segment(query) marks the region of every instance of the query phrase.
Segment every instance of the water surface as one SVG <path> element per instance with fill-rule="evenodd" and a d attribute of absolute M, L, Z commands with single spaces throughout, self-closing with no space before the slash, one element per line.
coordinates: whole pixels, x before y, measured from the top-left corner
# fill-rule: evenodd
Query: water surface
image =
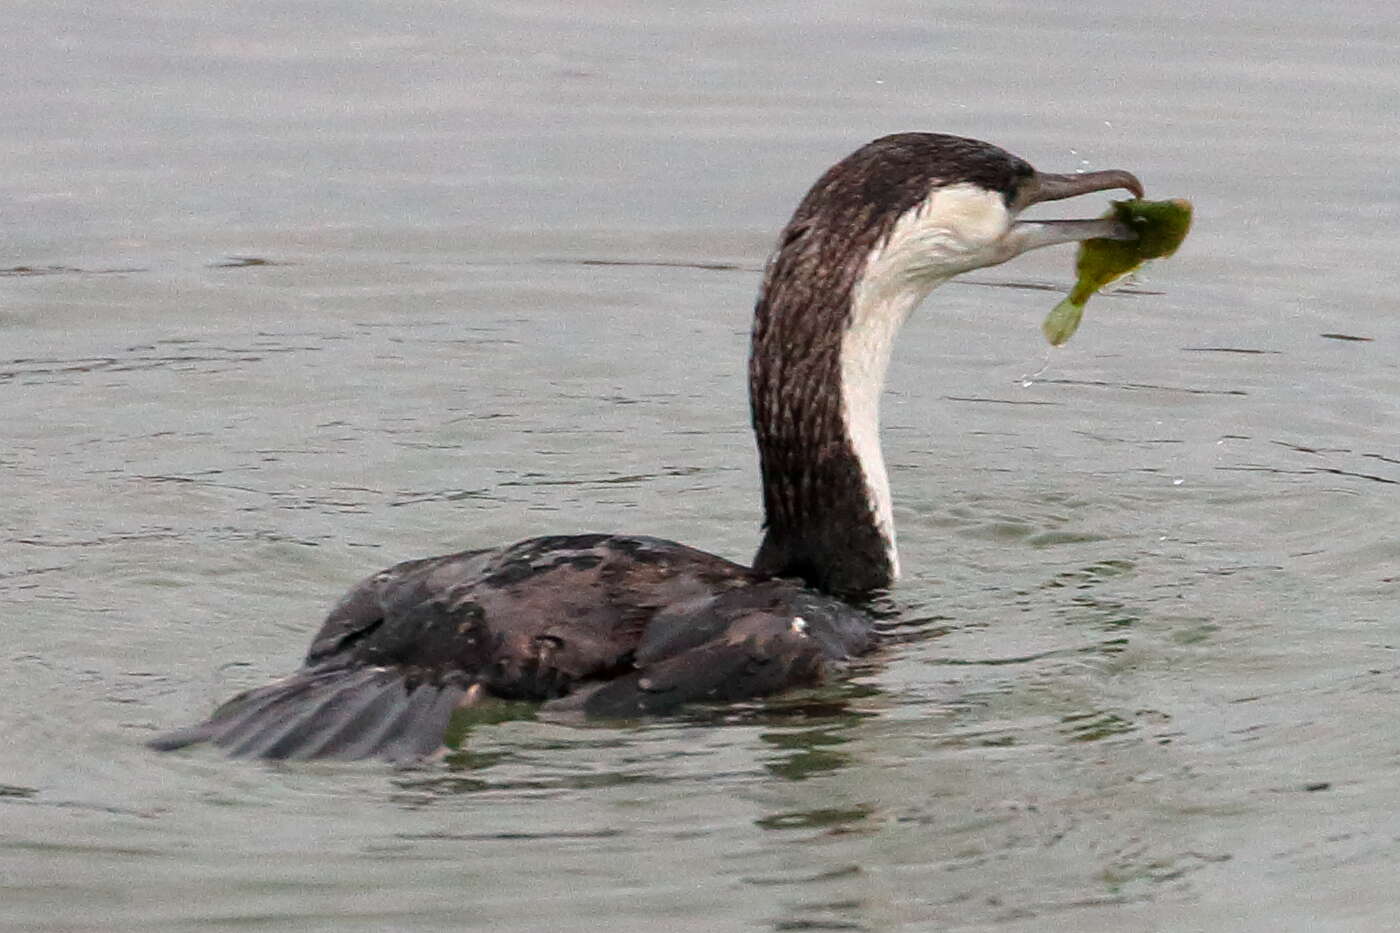
<path fill-rule="evenodd" d="M 230 10 L 211 4 L 24 4 L 0 42 L 6 85 L 0 134 L 0 594 L 6 698 L 0 724 L 0 925 L 16 929 L 969 930 L 1386 930 L 1399 907 L 1396 587 L 1400 587 L 1396 170 L 1399 20 L 1388 4 L 1223 3 L 1206 8 L 1074 3 L 798 4 L 664 9 L 642 4 L 265 3 Z M 1156 195 L 1193 198 L 1198 228 L 1180 255 L 1092 305 L 1070 345 L 1048 353 L 1037 324 L 1070 282 L 1070 254 L 1051 250 L 944 286 L 913 319 L 898 350 L 883 418 L 906 576 L 893 598 L 901 639 L 829 693 L 621 728 L 568 726 L 524 718 L 476 727 L 448 765 L 399 773 L 377 764 L 283 767 L 146 751 L 143 739 L 292 668 L 330 600 L 361 576 L 399 559 L 561 530 L 657 533 L 743 560 L 757 544 L 756 478 L 742 386 L 749 309 L 765 251 L 803 190 L 826 166 L 870 137 L 913 128 L 961 133 L 1001 143 L 1048 170 L 1133 168 Z"/>

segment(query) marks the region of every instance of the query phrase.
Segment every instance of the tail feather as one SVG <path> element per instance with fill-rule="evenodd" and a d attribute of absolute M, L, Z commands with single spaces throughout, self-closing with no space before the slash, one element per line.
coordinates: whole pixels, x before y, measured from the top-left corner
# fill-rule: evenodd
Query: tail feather
<path fill-rule="evenodd" d="M 349 760 L 372 753 L 374 743 L 366 740 L 374 737 L 403 705 L 402 681 L 386 672 L 376 671 L 381 676 L 365 684 L 354 697 L 337 708 L 334 721 L 329 721 L 312 736 L 308 736 L 297 758 L 331 758 Z M 371 750 L 360 755 L 350 754 L 357 743 Z"/>
<path fill-rule="evenodd" d="M 219 736 L 214 741 L 235 757 L 256 757 L 279 759 L 304 757 L 307 746 L 341 722 L 349 706 L 358 706 L 393 690 L 400 683 L 386 672 L 369 669 L 360 669 L 335 678 L 319 679 L 309 691 L 289 692 L 275 704 L 265 706 L 236 731 Z"/>
<path fill-rule="evenodd" d="M 226 717 L 222 708 L 211 717 L 211 741 L 236 756 L 254 756 L 263 754 L 284 735 L 294 730 L 298 724 L 335 701 L 335 695 L 319 689 L 320 683 L 297 683 L 284 687 L 280 684 L 265 689 L 275 691 L 273 697 L 261 698 L 242 710 L 236 706 Z M 241 706 L 236 698 L 232 702 Z"/>
<path fill-rule="evenodd" d="M 315 684 L 310 678 L 296 678 L 283 681 L 242 693 L 225 702 L 205 722 L 164 733 L 148 741 L 148 746 L 158 750 L 174 750 L 191 745 L 209 742 L 225 747 L 238 741 L 240 737 L 258 728 L 264 715 L 270 710 L 307 691 Z"/>
<path fill-rule="evenodd" d="M 337 668 L 299 672 L 280 682 L 242 694 L 223 705 L 204 723 L 160 736 L 148 743 L 156 749 L 169 750 L 205 742 L 224 748 L 231 756 L 276 759 L 336 758 L 351 759 L 375 757 L 398 761 L 426 756 L 440 747 L 452 714 L 466 692 L 459 685 L 409 684 L 400 670 L 377 668 Z"/>
<path fill-rule="evenodd" d="M 443 737 L 452 716 L 465 695 L 465 691 L 450 687 L 418 689 L 410 700 L 409 707 L 400 715 L 393 728 L 386 732 L 376 755 L 394 761 L 406 761 L 420 759 L 428 756 L 443 746 Z M 429 728 L 419 728 L 415 724 L 435 724 Z"/>
<path fill-rule="evenodd" d="M 320 756 L 349 760 L 371 757 L 381 757 L 393 760 L 414 756 L 397 753 L 397 746 L 402 742 L 408 747 L 430 742 L 430 746 L 423 754 L 433 751 L 441 742 L 451 711 L 439 721 L 431 715 L 432 701 L 438 697 L 438 688 L 420 687 L 412 692 L 392 688 L 364 712 L 332 742 L 320 751 Z"/>

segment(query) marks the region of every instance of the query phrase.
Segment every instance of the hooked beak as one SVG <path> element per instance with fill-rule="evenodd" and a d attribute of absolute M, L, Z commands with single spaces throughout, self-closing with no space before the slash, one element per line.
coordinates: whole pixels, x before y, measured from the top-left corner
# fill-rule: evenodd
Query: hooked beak
<path fill-rule="evenodd" d="M 1106 170 L 1093 172 L 1073 174 L 1035 173 L 1022 187 L 1017 200 L 1020 210 L 1034 203 L 1063 199 L 1083 194 L 1120 188 L 1125 189 L 1138 198 L 1143 197 L 1144 191 L 1142 184 L 1132 173 L 1121 170 Z"/>
<path fill-rule="evenodd" d="M 1110 217 L 1091 220 L 1061 220 L 1017 221 L 1002 240 L 1007 259 L 1029 250 L 1052 245 L 1100 238 L 1130 241 L 1136 239 L 1137 233 Z M 1063 199 L 1089 193 L 1122 188 L 1140 198 L 1145 194 L 1142 184 L 1132 173 L 1121 170 L 1107 170 L 1076 174 L 1058 174 L 1037 172 L 1023 184 L 1013 204 L 1013 210 L 1017 212 L 1035 203 Z"/>

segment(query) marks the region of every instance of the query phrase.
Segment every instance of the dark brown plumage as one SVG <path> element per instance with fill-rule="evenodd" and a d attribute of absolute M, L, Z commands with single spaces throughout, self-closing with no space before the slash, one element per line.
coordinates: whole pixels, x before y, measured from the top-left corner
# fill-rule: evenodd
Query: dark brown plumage
<path fill-rule="evenodd" d="M 755 313 L 749 371 L 752 414 L 764 480 L 765 535 L 753 567 L 766 574 L 796 577 L 825 592 L 856 597 L 890 585 L 894 569 L 875 521 L 858 460 L 845 437 L 840 386 L 840 352 L 853 305 L 852 294 L 873 250 L 887 238 L 897 222 L 938 187 L 964 183 L 1001 193 L 1008 206 L 1034 171 L 1029 164 L 997 147 L 976 140 L 938 134 L 906 133 L 876 139 L 826 171 L 800 202 L 767 266 Z"/>
<path fill-rule="evenodd" d="M 273 685 L 248 691 L 227 702 L 203 724 L 164 735 L 151 743 L 162 750 L 208 741 L 235 755 L 274 758 L 415 758 L 438 749 L 454 710 L 494 698 L 547 701 L 594 716 L 629 717 L 671 712 L 687 702 L 736 700 L 818 682 L 836 665 L 869 649 L 870 619 L 857 609 L 788 581 L 766 579 L 742 566 L 668 541 L 636 536 L 578 535 L 529 539 L 499 550 L 471 551 L 400 564 L 364 580 L 334 607 L 311 644 L 302 670 Z"/>
<path fill-rule="evenodd" d="M 282 681 L 235 696 L 203 723 L 155 738 L 151 745 L 167 750 L 207 741 L 237 756 L 418 759 L 439 749 L 456 710 L 496 700 L 535 701 L 596 716 L 629 717 L 670 712 L 687 703 L 759 697 L 824 680 L 874 644 L 872 619 L 850 602 L 893 582 L 894 556 L 883 467 L 875 434 L 877 390 L 897 324 L 934 283 L 967 268 L 999 262 L 1026 249 L 1095 236 L 1126 236 L 1109 220 L 1012 224 L 1015 212 L 1029 203 L 1117 186 L 1142 189 L 1127 172 L 1051 177 L 989 143 L 935 134 L 900 134 L 871 142 L 826 172 L 802 200 L 766 268 L 752 335 L 750 394 L 762 473 L 766 533 L 752 569 L 676 543 L 642 536 L 592 535 L 533 538 L 512 545 L 401 563 L 361 582 L 334 607 L 313 640 L 302 668 Z M 876 282 L 903 293 L 901 302 L 861 304 L 862 324 L 853 328 L 857 287 L 902 219 L 913 216 L 917 233 L 947 246 L 877 273 Z M 842 370 L 843 336 L 853 330 L 864 338 L 870 372 Z M 926 217 L 919 210 L 950 185 L 961 200 L 945 215 Z M 845 379 L 870 390 L 854 404 L 841 390 Z"/>

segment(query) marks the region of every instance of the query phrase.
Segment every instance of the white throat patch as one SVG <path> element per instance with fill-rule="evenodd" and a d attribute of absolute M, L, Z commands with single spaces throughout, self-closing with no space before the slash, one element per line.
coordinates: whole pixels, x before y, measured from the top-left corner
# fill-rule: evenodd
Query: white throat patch
<path fill-rule="evenodd" d="M 879 440 L 879 403 L 896 334 L 914 308 L 939 284 L 958 273 L 1003 261 L 1006 235 L 1014 219 L 1001 194 L 969 183 L 941 188 L 899 218 L 884 241 L 872 250 L 863 273 L 853 288 L 850 326 L 843 336 L 841 352 L 841 393 L 847 434 L 862 470 L 869 500 L 883 538 L 894 576 L 898 578 L 899 566 L 889 484 Z"/>

